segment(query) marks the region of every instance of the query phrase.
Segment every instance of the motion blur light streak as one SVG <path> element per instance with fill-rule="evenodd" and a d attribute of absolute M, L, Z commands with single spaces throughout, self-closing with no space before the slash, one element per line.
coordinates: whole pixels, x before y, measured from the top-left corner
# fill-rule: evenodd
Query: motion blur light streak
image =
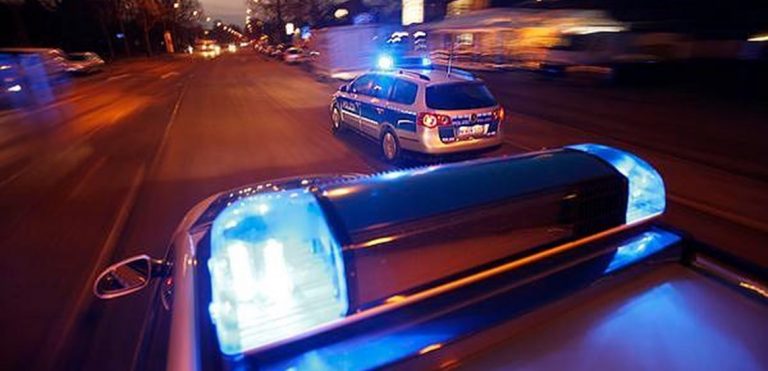
<path fill-rule="evenodd" d="M 425 354 L 439 349 L 442 348 L 442 344 L 438 344 L 440 343 L 436 344 L 433 344 L 423 348 L 419 352 L 420 355 L 424 355 Z"/>
<path fill-rule="evenodd" d="M 359 247 L 364 247 L 362 248 L 375 246 L 387 243 L 392 241 L 396 238 L 392 237 L 381 237 L 383 238 L 379 238 L 368 241 L 360 245 Z"/>

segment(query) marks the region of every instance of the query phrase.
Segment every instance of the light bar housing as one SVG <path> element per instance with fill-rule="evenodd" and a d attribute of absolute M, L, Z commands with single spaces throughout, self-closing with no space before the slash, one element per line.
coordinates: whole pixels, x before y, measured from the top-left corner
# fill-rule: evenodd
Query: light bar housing
<path fill-rule="evenodd" d="M 258 350 L 328 326 L 351 315 L 382 306 L 478 272 L 555 247 L 643 222 L 663 212 L 664 186 L 658 172 L 634 155 L 606 146 L 580 145 L 518 156 L 485 159 L 395 171 L 267 192 L 227 201 L 213 221 L 211 233 L 211 255 L 207 262 L 211 278 L 212 303 L 208 306 L 222 352 L 231 355 Z"/>

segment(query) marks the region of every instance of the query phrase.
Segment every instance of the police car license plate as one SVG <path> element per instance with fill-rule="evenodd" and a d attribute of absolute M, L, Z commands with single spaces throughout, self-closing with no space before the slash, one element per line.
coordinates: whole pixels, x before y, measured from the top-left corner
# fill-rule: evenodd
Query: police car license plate
<path fill-rule="evenodd" d="M 486 125 L 474 125 L 472 126 L 459 126 L 458 129 L 457 137 L 462 138 L 476 137 L 485 135 L 487 129 Z"/>

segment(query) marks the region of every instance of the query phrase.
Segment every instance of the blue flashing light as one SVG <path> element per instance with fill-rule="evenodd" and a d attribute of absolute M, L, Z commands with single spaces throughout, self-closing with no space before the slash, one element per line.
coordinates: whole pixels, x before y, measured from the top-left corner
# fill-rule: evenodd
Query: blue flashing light
<path fill-rule="evenodd" d="M 211 254 L 207 264 L 211 278 L 212 301 L 209 306 L 209 313 L 214 324 L 222 353 L 229 355 L 235 355 L 299 335 L 313 328 L 346 316 L 349 307 L 344 269 L 340 246 L 333 236 L 314 195 L 302 190 L 258 194 L 238 200 L 221 212 L 212 223 Z"/>
<path fill-rule="evenodd" d="M 626 217 L 626 223 L 629 224 L 659 215 L 664 212 L 666 203 L 664 182 L 659 173 L 649 164 L 633 154 L 607 146 L 596 144 L 580 144 L 566 147 L 594 155 L 609 163 L 628 179 L 629 190 Z"/>
<path fill-rule="evenodd" d="M 641 234 L 633 238 L 618 248 L 612 260 L 603 273 L 610 273 L 630 265 L 658 252 L 671 245 L 679 242 L 681 238 L 676 234 L 659 229 L 655 229 Z"/>
<path fill-rule="evenodd" d="M 425 57 L 423 57 L 421 61 L 422 66 L 423 66 L 427 67 L 432 65 L 432 63 L 430 59 Z"/>
<path fill-rule="evenodd" d="M 383 55 L 378 57 L 377 64 L 378 68 L 386 70 L 388 69 L 392 69 L 394 65 L 394 61 L 391 56 L 387 55 Z"/>

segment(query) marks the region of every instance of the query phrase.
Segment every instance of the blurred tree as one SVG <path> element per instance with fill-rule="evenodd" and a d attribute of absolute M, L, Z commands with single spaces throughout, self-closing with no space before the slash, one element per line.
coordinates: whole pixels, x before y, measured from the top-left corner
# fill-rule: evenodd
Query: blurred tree
<path fill-rule="evenodd" d="M 286 40 L 287 36 L 284 31 L 284 27 L 287 22 L 292 22 L 298 27 L 305 25 L 313 25 L 319 20 L 321 15 L 325 12 L 333 5 L 334 1 L 330 0 L 258 0 L 260 1 L 247 0 L 247 4 L 251 12 L 251 16 L 261 22 L 260 26 L 266 31 L 271 33 L 273 40 Z"/>
<path fill-rule="evenodd" d="M 163 9 L 160 2 L 157 0 L 124 0 L 126 6 L 126 13 L 137 21 L 142 32 L 145 51 L 148 56 L 153 56 L 153 50 L 150 36 L 150 32 L 156 23 L 162 20 L 163 14 Z"/>
<path fill-rule="evenodd" d="M 107 45 L 110 59 L 114 59 L 115 53 L 110 30 L 110 26 L 117 22 L 117 16 L 116 1 L 112 0 L 87 0 L 88 9 L 92 14 L 96 16 L 100 31 Z"/>
<path fill-rule="evenodd" d="M 8 9 L 12 19 L 13 24 L 13 28 L 16 32 L 16 37 L 18 41 L 25 44 L 28 43 L 28 36 L 22 14 L 21 13 L 24 0 L 2 0 L 2 4 L 4 9 Z"/>

